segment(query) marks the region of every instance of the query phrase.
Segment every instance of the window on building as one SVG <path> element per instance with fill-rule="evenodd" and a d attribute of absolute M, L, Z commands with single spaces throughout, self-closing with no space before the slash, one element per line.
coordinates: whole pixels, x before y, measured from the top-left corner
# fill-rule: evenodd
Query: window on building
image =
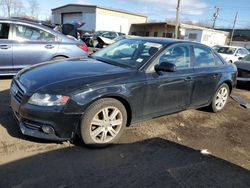
<path fill-rule="evenodd" d="M 164 31 L 163 35 L 164 39 L 166 37 L 166 33 Z"/>
<path fill-rule="evenodd" d="M 173 38 L 173 33 L 166 33 L 165 37 L 168 38 Z"/>
<path fill-rule="evenodd" d="M 154 37 L 157 37 L 158 36 L 158 32 L 154 32 Z"/>
<path fill-rule="evenodd" d="M 189 33 L 189 37 L 188 35 L 189 40 L 192 40 L 190 41 L 195 40 L 197 39 L 197 33 Z"/>
<path fill-rule="evenodd" d="M 149 36 L 149 32 L 146 32 L 145 36 Z"/>

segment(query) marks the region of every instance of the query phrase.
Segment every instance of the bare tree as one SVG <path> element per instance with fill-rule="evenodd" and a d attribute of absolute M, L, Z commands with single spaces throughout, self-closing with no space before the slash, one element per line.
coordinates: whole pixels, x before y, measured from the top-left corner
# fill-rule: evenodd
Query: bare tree
<path fill-rule="evenodd" d="M 8 12 L 7 13 L 7 17 L 9 18 L 13 15 L 16 16 L 20 16 L 24 14 L 24 9 L 22 0 L 0 0 L 0 4 L 4 13 Z"/>
<path fill-rule="evenodd" d="M 36 17 L 37 19 L 38 15 L 39 4 L 37 0 L 28 0 L 29 8 L 30 12 L 30 16 L 35 17 Z"/>
<path fill-rule="evenodd" d="M 16 17 L 23 16 L 25 15 L 24 10 L 23 2 L 20 0 L 13 0 L 12 15 Z"/>

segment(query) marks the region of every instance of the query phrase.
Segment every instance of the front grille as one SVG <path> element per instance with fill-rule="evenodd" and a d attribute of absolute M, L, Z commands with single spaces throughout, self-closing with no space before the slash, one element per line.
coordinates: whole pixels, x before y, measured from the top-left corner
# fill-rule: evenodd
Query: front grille
<path fill-rule="evenodd" d="M 250 74 L 249 70 L 248 72 L 244 70 L 240 70 L 238 73 L 238 77 L 249 78 L 250 78 Z"/>
<path fill-rule="evenodd" d="M 23 99 L 25 92 L 25 90 L 21 84 L 16 81 L 13 81 L 12 84 L 11 89 L 11 93 L 14 98 L 15 98 L 18 103 L 21 103 Z"/>

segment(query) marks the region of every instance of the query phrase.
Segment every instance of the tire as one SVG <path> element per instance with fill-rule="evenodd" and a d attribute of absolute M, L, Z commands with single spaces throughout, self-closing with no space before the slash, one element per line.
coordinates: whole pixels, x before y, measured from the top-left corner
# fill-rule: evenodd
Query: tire
<path fill-rule="evenodd" d="M 211 110 L 216 113 L 223 110 L 226 105 L 227 104 L 230 93 L 229 86 L 225 83 L 221 85 L 216 92 L 213 98 L 211 105 Z"/>
<path fill-rule="evenodd" d="M 87 146 L 96 147 L 104 147 L 109 145 L 115 142 L 122 134 L 126 126 L 127 120 L 127 113 L 125 108 L 122 103 L 117 100 L 110 98 L 101 99 L 96 101 L 88 107 L 83 116 L 81 122 L 80 131 L 81 137 L 83 141 Z"/>
<path fill-rule="evenodd" d="M 61 56 L 57 56 L 53 58 L 52 57 L 52 61 L 57 60 L 67 59 L 65 58 L 67 57 Z"/>

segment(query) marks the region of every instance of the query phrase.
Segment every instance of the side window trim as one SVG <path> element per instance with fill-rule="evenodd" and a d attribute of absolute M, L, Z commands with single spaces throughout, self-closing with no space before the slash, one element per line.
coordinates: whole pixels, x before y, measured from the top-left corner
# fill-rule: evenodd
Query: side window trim
<path fill-rule="evenodd" d="M 178 44 L 173 44 L 169 45 L 162 49 L 162 50 L 159 55 L 158 55 L 156 59 L 153 60 L 150 64 L 145 70 L 145 72 L 149 73 L 154 72 L 154 66 L 158 64 L 161 56 L 170 48 L 180 45 L 183 46 L 187 46 L 189 48 L 190 60 L 190 67 L 186 68 L 177 69 L 177 71 L 180 70 L 180 71 L 184 70 L 193 69 L 194 67 L 194 57 L 193 53 L 192 44 L 190 43 L 176 43 Z"/>

